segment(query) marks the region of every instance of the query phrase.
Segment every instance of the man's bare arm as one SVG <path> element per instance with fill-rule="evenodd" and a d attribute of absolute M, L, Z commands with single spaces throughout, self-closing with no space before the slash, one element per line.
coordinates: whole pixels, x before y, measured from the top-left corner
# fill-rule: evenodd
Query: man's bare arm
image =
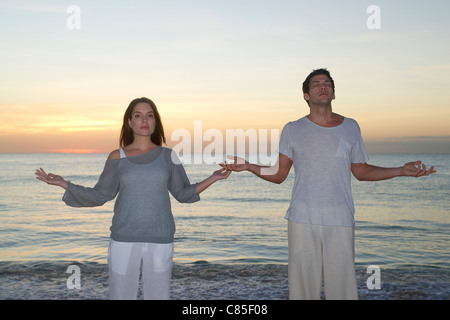
<path fill-rule="evenodd" d="M 351 163 L 351 170 L 353 174 L 358 180 L 363 181 L 377 181 L 390 179 L 395 177 L 404 176 L 419 177 L 423 176 L 427 176 L 433 173 L 437 173 L 433 165 L 428 171 L 425 165 L 420 161 L 417 161 L 408 163 L 401 167 L 395 168 L 387 168 L 374 166 L 366 163 Z"/>
<path fill-rule="evenodd" d="M 277 162 L 274 166 L 262 166 L 254 164 L 251 164 L 245 160 L 245 159 L 233 156 L 228 156 L 229 159 L 235 159 L 233 164 L 228 163 L 220 164 L 224 169 L 237 172 L 244 171 L 248 171 L 267 181 L 274 183 L 281 184 L 287 177 L 289 173 L 290 169 L 292 165 L 292 160 L 285 155 L 280 153 Z"/>

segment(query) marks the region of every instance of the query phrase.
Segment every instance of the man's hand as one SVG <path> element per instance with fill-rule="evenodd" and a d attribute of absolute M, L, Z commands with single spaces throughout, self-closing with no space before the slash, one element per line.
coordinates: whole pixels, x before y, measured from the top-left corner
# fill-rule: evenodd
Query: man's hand
<path fill-rule="evenodd" d="M 287 177 L 289 173 L 291 167 L 293 163 L 286 155 L 280 153 L 276 164 L 272 166 L 262 166 L 254 164 L 251 164 L 244 159 L 239 157 L 233 156 L 227 156 L 228 159 L 234 159 L 234 163 L 232 164 L 226 162 L 219 165 L 226 170 L 239 172 L 244 171 L 248 171 L 265 180 L 270 182 L 279 184 L 283 182 Z"/>
<path fill-rule="evenodd" d="M 351 169 L 353 174 L 358 180 L 363 181 L 379 181 L 393 178 L 401 176 L 418 177 L 423 176 L 427 176 L 431 174 L 436 172 L 433 165 L 429 170 L 426 170 L 426 166 L 420 161 L 417 161 L 408 163 L 401 167 L 393 168 L 387 168 L 374 166 L 366 163 L 351 163 Z"/>
<path fill-rule="evenodd" d="M 219 165 L 226 170 L 231 171 L 241 172 L 242 171 L 249 170 L 250 166 L 250 164 L 244 159 L 239 157 L 233 156 L 227 156 L 228 159 L 233 159 L 235 163 L 231 164 L 226 162 L 224 163 L 220 163 Z"/>
<path fill-rule="evenodd" d="M 404 165 L 401 169 L 401 176 L 410 176 L 414 177 L 427 176 L 429 175 L 438 172 L 435 170 L 433 165 L 428 171 L 426 168 L 425 164 L 424 164 L 420 161 L 414 161 L 416 162 L 411 162 Z"/>

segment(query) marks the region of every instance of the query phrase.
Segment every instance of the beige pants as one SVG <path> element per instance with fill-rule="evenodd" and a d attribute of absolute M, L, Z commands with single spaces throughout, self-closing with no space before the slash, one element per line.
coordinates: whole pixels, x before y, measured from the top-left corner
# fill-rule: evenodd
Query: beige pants
<path fill-rule="evenodd" d="M 293 300 L 306 299 L 320 299 L 320 296 L 323 279 L 325 299 L 333 300 L 354 299 L 358 299 L 356 276 L 354 262 L 354 227 L 346 227 L 324 226 L 296 223 L 289 221 L 288 226 L 289 258 L 288 270 L 289 286 L 289 299 Z"/>

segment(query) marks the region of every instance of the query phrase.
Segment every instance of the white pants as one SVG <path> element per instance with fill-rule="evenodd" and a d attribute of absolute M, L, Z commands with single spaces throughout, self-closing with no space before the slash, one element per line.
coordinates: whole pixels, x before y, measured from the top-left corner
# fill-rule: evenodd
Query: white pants
<path fill-rule="evenodd" d="M 132 243 L 115 241 L 111 239 L 108 254 L 109 280 L 109 298 L 112 300 L 128 300 L 137 299 L 138 288 L 140 275 L 142 270 L 143 293 L 144 299 L 151 300 L 168 300 L 170 297 L 170 285 L 173 262 L 173 253 L 174 247 L 173 243 L 164 244 L 150 243 Z"/>
<path fill-rule="evenodd" d="M 288 269 L 289 291 L 289 298 L 293 300 L 300 299 L 320 299 L 320 294 L 323 281 L 325 299 L 333 300 L 354 299 L 358 299 L 356 276 L 354 261 L 354 227 L 346 227 L 324 226 L 296 223 L 289 221 L 288 228 L 289 256 Z"/>

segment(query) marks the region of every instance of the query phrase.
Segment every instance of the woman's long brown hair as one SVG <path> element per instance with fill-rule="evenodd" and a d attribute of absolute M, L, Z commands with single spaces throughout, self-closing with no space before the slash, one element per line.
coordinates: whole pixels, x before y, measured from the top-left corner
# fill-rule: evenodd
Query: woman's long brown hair
<path fill-rule="evenodd" d="M 166 142 L 162 122 L 156 106 L 153 101 L 147 98 L 143 97 L 142 98 L 138 98 L 131 101 L 124 115 L 123 120 L 123 125 L 121 130 L 120 139 L 120 147 L 124 147 L 130 144 L 134 141 L 134 135 L 132 130 L 129 125 L 128 121 L 131 117 L 135 106 L 139 103 L 143 102 L 149 104 L 153 110 L 155 118 L 155 129 L 151 137 L 151 141 L 155 144 L 160 146 Z"/>

